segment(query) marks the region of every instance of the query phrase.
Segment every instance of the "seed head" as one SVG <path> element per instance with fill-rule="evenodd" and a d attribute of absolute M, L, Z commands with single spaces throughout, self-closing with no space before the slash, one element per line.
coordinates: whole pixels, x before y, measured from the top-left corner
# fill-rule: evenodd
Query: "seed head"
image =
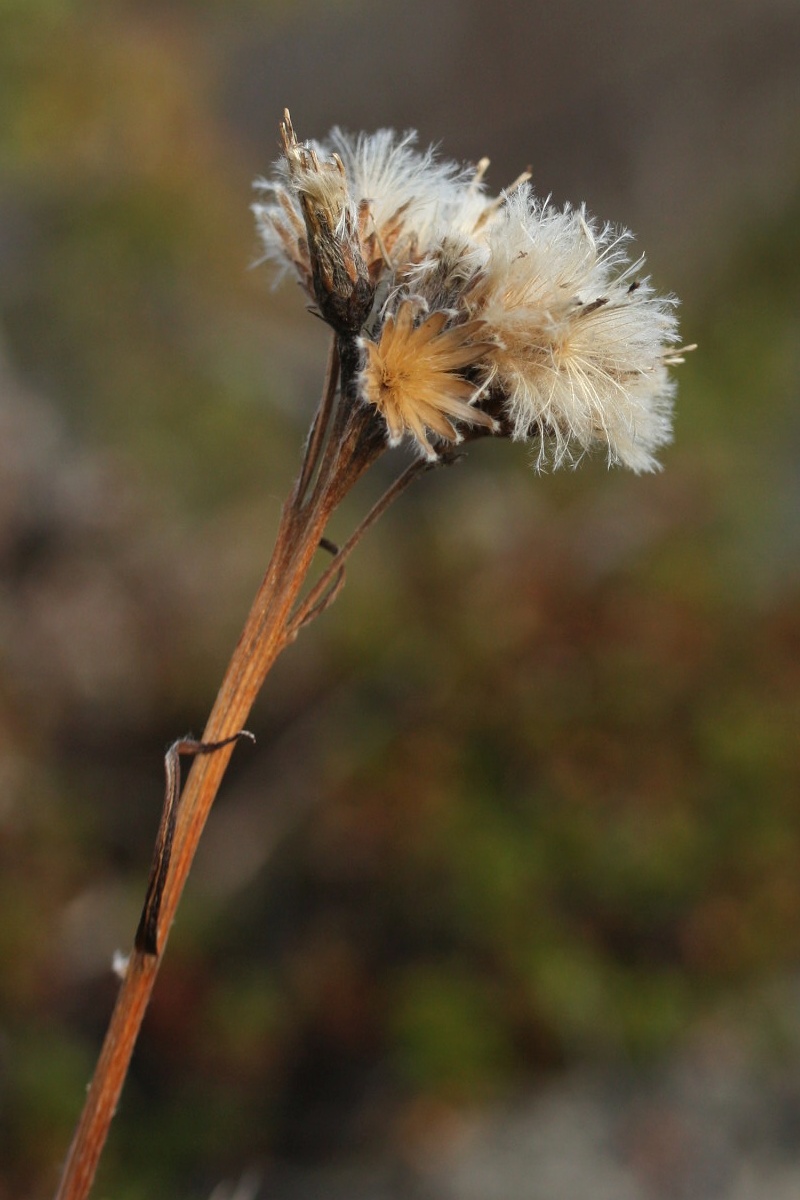
<path fill-rule="evenodd" d="M 436 458 L 437 447 L 460 441 L 462 427 L 535 442 L 537 466 L 573 461 L 599 447 L 610 464 L 620 463 L 636 471 L 657 469 L 655 452 L 670 440 L 674 386 L 667 367 L 681 361 L 673 296 L 659 297 L 641 271 L 645 260 L 629 257 L 630 233 L 594 221 L 582 207 L 560 209 L 533 196 L 528 171 L 496 199 L 484 191 L 485 159 L 473 170 L 438 160 L 433 150 L 417 151 L 413 132 L 399 137 L 390 130 L 352 136 L 334 128 L 326 144 L 298 143 L 287 113 L 282 132 L 284 154 L 272 180 L 258 183 L 263 200 L 254 207 L 266 255 L 292 269 L 322 315 L 340 335 L 353 340 L 361 355 L 357 394 L 381 415 L 391 445 L 409 435 L 423 454 Z"/>
<path fill-rule="evenodd" d="M 406 300 L 383 322 L 378 342 L 363 338 L 364 362 L 359 383 L 363 397 L 379 411 L 386 422 L 391 446 L 399 443 L 406 433 L 411 434 L 424 454 L 431 459 L 438 457 L 429 434 L 449 443 L 458 443 L 461 439 L 454 422 L 460 421 L 495 431 L 495 421 L 474 404 L 480 393 L 480 386 L 464 377 L 464 372 L 478 365 L 488 348 L 483 339 L 483 324 L 479 321 L 447 327 L 448 314 L 439 310 L 415 325 L 413 302 Z"/>

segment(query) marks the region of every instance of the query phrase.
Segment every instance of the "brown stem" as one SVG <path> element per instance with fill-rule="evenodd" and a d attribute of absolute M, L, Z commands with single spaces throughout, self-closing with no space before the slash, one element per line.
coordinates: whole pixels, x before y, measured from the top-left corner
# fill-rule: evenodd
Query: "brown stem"
<path fill-rule="evenodd" d="M 232 656 L 202 738 L 205 743 L 225 741 L 242 729 L 266 676 L 280 652 L 292 639 L 288 632 L 289 619 L 329 519 L 336 506 L 384 447 L 384 437 L 376 435 L 365 410 L 355 407 L 334 444 L 325 448 L 313 493 L 303 506 L 301 492 L 296 488 L 285 505 L 272 557 Z M 175 823 L 170 861 L 160 900 L 158 926 L 153 939 L 161 952 L 155 955 L 134 948 L 128 963 L 91 1085 L 63 1172 L 56 1200 L 84 1200 L 89 1193 L 156 977 L 168 935 L 206 821 L 234 748 L 233 740 L 212 755 L 195 758 L 182 794 Z"/>
<path fill-rule="evenodd" d="M 333 409 L 340 372 L 339 354 L 337 341 L 334 337 L 331 343 L 327 367 L 326 379 L 321 403 L 313 422 L 303 462 L 296 486 L 295 493 L 298 502 L 302 502 L 315 471 L 328 429 L 331 413 Z"/>

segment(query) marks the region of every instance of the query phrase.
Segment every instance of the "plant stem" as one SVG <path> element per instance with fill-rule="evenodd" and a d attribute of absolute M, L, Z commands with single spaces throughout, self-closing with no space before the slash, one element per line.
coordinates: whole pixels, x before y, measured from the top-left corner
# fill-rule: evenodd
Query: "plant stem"
<path fill-rule="evenodd" d="M 415 479 L 441 462 L 434 463 L 417 458 L 394 482 L 374 505 L 344 545 L 336 551 L 332 562 L 323 572 L 293 614 L 287 628 L 287 639 L 294 639 L 302 627 L 325 610 L 336 597 L 344 580 L 344 564 L 363 537 L 390 506 Z"/>
<path fill-rule="evenodd" d="M 339 356 L 332 357 L 325 393 L 298 481 L 285 505 L 271 559 L 224 677 L 202 738 L 203 742 L 221 742 L 241 730 L 270 669 L 282 649 L 293 640 L 289 621 L 331 514 L 348 491 L 385 446 L 384 436 L 376 437 L 365 410 L 355 406 L 342 422 L 341 416 L 324 446 L 325 425 L 331 420 Z M 167 939 L 203 829 L 234 748 L 233 741 L 212 754 L 195 757 L 179 802 L 170 859 L 161 900 L 156 943 L 160 952 L 151 955 L 135 948 L 131 954 L 87 1097 L 63 1171 L 56 1200 L 85 1200 L 90 1190 L 126 1076 L 137 1036 L 150 998 Z M 310 497 L 306 489 L 316 467 L 316 483 Z"/>
<path fill-rule="evenodd" d="M 295 493 L 298 503 L 303 501 L 309 484 L 315 472 L 328 428 L 330 416 L 334 406 L 337 387 L 340 375 L 340 361 L 337 341 L 335 336 L 331 342 L 326 373 L 326 378 L 321 403 L 312 425 L 302 467 L 296 484 Z"/>

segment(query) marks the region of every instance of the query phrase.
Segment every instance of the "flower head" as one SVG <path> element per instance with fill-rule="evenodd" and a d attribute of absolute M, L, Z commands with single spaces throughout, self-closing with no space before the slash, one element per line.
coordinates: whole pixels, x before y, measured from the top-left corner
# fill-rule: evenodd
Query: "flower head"
<path fill-rule="evenodd" d="M 677 337 L 674 299 L 655 296 L 648 279 L 636 276 L 642 260 L 631 262 L 626 249 L 631 236 L 608 225 L 598 228 L 583 208 L 559 210 L 536 201 L 526 184 L 509 198 L 486 233 L 487 255 L 483 269 L 466 290 L 465 302 L 470 313 L 480 316 L 495 337 L 487 359 L 494 385 L 502 391 L 513 438 L 525 439 L 538 432 L 540 463 L 550 450 L 556 465 L 597 446 L 604 447 L 610 463 L 619 462 L 637 471 L 654 469 L 653 451 L 671 439 L 670 417 L 674 387 L 667 370 Z"/>
<path fill-rule="evenodd" d="M 416 133 L 410 132 L 401 137 L 388 129 L 352 136 L 335 127 L 326 143 L 298 143 L 287 112 L 281 130 L 284 153 L 271 180 L 259 180 L 256 186 L 264 199 L 253 206 L 266 257 L 293 268 L 313 301 L 321 300 L 314 284 L 314 255 L 332 258 L 331 248 L 320 245 L 320 230 L 327 232 L 329 242 L 340 248 L 332 257 L 346 257 L 362 262 L 373 288 L 400 268 L 425 256 L 445 214 L 459 204 L 464 194 L 465 173 L 454 164 L 438 162 L 432 149 L 420 154 L 414 147 Z"/>
<path fill-rule="evenodd" d="M 283 127 L 284 156 L 272 181 L 259 183 L 263 198 L 254 208 L 267 255 L 291 267 L 325 319 L 358 349 L 357 395 L 381 415 L 390 445 L 409 435 L 424 455 L 436 457 L 438 445 L 460 441 L 461 427 L 535 441 L 537 463 L 559 465 L 599 447 L 610 461 L 639 471 L 657 468 L 655 452 L 670 439 L 674 386 L 667 368 L 680 361 L 674 297 L 659 297 L 628 252 L 631 234 L 595 222 L 582 207 L 559 209 L 534 197 L 527 172 L 497 199 L 486 196 L 483 179 L 488 159 L 468 170 L 416 149 L 414 133 L 400 137 L 388 130 L 353 137 L 335 128 L 326 144 L 298 143 L 287 114 Z"/>
<path fill-rule="evenodd" d="M 396 444 L 409 432 L 428 458 L 438 457 L 428 434 L 433 434 L 448 443 L 458 443 L 461 439 L 454 422 L 460 421 L 495 431 L 495 421 L 473 403 L 480 394 L 480 387 L 464 378 L 463 372 L 479 363 L 486 350 L 481 321 L 447 327 L 448 314 L 438 311 L 415 324 L 414 305 L 406 299 L 394 315 L 389 315 L 382 326 L 379 341 L 363 339 L 364 364 L 360 377 L 362 395 L 381 413 L 387 424 L 390 444 Z"/>

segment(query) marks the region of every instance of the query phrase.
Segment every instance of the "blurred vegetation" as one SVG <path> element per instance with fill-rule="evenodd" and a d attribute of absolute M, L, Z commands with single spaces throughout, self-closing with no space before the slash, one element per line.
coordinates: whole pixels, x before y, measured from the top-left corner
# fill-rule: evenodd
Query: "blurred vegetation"
<path fill-rule="evenodd" d="M 681 371 L 677 439 L 662 476 L 634 480 L 595 464 L 555 477 L 534 477 L 520 448 L 480 446 L 458 468 L 422 482 L 361 549 L 342 600 L 280 664 L 253 721 L 259 748 L 240 752 L 208 837 L 216 840 L 185 900 L 103 1167 L 99 1196 L 209 1195 L 216 1181 L 274 1156 L 307 1160 L 384 1145 L 408 1157 L 453 1110 L 507 1096 L 566 1064 L 600 1058 L 639 1062 L 668 1049 L 724 996 L 796 967 L 800 956 L 800 621 L 797 562 L 800 196 L 768 225 L 758 220 L 684 307 L 684 334 L 702 348 Z M 257 254 L 248 211 L 250 152 L 221 115 L 220 8 L 33 0 L 0 5 L 2 410 L 5 479 L 0 490 L 0 863 L 0 1199 L 50 1193 L 114 997 L 109 955 L 135 928 L 160 801 L 161 748 L 191 725 L 198 732 L 261 569 L 324 364 L 324 340 L 290 286 L 270 294 L 263 273 L 246 270 Z M 265 113 L 262 171 L 274 155 L 273 113 Z M 238 2 L 225 10 L 245 23 L 270 8 Z M 348 506 L 341 530 L 367 501 L 371 485 Z"/>

